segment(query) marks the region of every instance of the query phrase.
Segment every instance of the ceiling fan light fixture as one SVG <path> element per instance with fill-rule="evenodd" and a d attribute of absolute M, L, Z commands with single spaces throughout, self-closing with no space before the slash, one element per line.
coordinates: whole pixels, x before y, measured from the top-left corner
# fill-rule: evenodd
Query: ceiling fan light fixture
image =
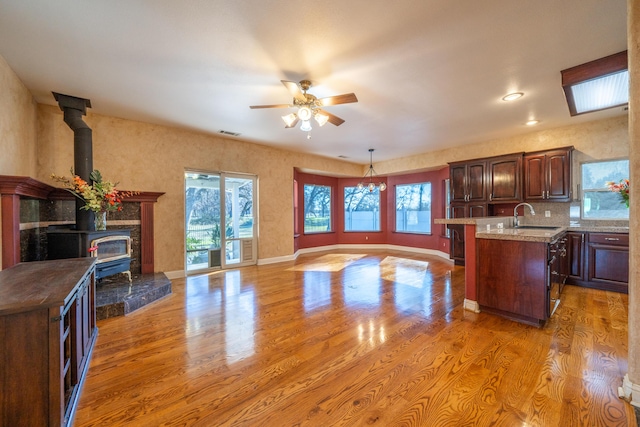
<path fill-rule="evenodd" d="M 319 126 L 321 127 L 328 122 L 329 117 L 327 115 L 320 113 L 315 113 L 314 117 Z"/>
<path fill-rule="evenodd" d="M 297 115 L 298 118 L 304 122 L 308 122 L 311 118 L 312 117 L 312 113 L 311 109 L 307 106 L 303 106 L 299 108 Z"/>
<path fill-rule="evenodd" d="M 301 126 L 300 125 L 300 130 L 307 132 L 312 130 L 311 124 L 310 124 L 309 120 L 303 120 Z"/>
<path fill-rule="evenodd" d="M 282 115 L 282 119 L 285 123 L 287 127 L 291 127 L 297 118 L 297 117 L 294 113 L 290 113 L 290 114 L 283 116 Z"/>

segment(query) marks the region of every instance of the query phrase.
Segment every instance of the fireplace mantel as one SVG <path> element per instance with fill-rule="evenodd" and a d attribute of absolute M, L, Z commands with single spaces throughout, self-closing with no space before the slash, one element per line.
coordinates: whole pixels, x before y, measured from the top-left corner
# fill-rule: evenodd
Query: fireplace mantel
<path fill-rule="evenodd" d="M 2 270 L 20 262 L 20 197 L 46 200 L 73 200 L 74 196 L 66 190 L 51 186 L 29 177 L 19 176 L 6 176 L 0 175 L 0 198 L 2 241 Z M 154 204 L 164 192 L 140 192 L 122 201 L 126 203 L 140 203 L 141 251 L 140 255 L 142 273 L 154 273 Z"/>

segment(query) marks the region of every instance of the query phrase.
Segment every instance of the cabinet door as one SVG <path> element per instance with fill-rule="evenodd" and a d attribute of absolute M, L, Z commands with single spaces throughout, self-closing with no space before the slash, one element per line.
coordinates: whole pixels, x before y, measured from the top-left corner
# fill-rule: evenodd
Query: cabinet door
<path fill-rule="evenodd" d="M 545 198 L 549 201 L 570 201 L 571 197 L 571 150 L 558 150 L 556 151 L 551 151 L 546 154 L 547 193 Z"/>
<path fill-rule="evenodd" d="M 544 201 L 565 202 L 571 200 L 571 155 L 573 148 L 569 147 L 556 150 L 527 154 L 524 158 L 524 177 L 525 181 L 524 185 L 525 191 L 524 198 L 528 201 Z"/>
<path fill-rule="evenodd" d="M 464 262 L 465 254 L 464 229 L 464 225 L 449 225 L 450 233 L 450 258 L 458 262 L 457 264 Z"/>
<path fill-rule="evenodd" d="M 468 204 L 468 212 L 467 216 L 470 218 L 484 217 L 487 216 L 487 205 L 485 204 L 470 204 L 472 203 Z"/>
<path fill-rule="evenodd" d="M 467 195 L 468 193 L 467 202 L 482 202 L 486 201 L 486 162 L 482 161 L 483 162 L 475 162 L 467 164 Z"/>
<path fill-rule="evenodd" d="M 530 201 L 539 201 L 545 199 L 547 188 L 545 176 L 545 155 L 541 154 L 542 155 L 525 155 L 524 160 L 524 168 L 525 192 L 524 199 Z"/>
<path fill-rule="evenodd" d="M 568 263 L 568 278 L 574 280 L 584 280 L 584 258 L 585 254 L 584 251 L 585 233 L 577 232 L 568 232 L 566 235 L 567 240 L 566 244 Z"/>
<path fill-rule="evenodd" d="M 588 275 L 587 279 L 590 285 L 602 289 L 628 293 L 629 260 L 628 234 L 622 234 L 594 233 L 589 233 L 587 249 Z"/>
<path fill-rule="evenodd" d="M 467 208 L 466 204 L 462 203 L 454 204 L 452 203 L 450 207 L 450 217 L 453 218 L 466 218 L 467 216 Z"/>
<path fill-rule="evenodd" d="M 451 201 L 458 202 L 466 202 L 466 165 L 462 164 L 458 164 L 450 166 L 450 175 Z"/>
<path fill-rule="evenodd" d="M 521 201 L 522 193 L 521 189 L 522 159 L 521 155 L 493 159 L 488 162 L 489 176 L 489 201 L 494 202 L 517 202 Z"/>

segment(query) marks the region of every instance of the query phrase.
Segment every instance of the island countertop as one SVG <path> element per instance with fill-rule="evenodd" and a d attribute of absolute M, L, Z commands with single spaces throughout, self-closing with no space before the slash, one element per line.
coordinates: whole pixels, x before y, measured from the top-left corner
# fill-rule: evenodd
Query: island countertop
<path fill-rule="evenodd" d="M 451 218 L 449 219 L 441 218 L 433 220 L 436 224 L 459 225 L 476 225 L 476 230 L 475 237 L 481 239 L 512 240 L 539 242 L 553 242 L 564 233 L 573 231 L 578 232 L 587 232 L 618 233 L 629 234 L 629 227 L 615 226 L 591 225 L 572 225 L 570 226 L 539 224 L 544 227 L 556 227 L 552 229 L 513 228 L 512 217 L 479 217 L 477 218 Z M 528 226 L 534 226 L 537 224 L 525 224 Z"/>

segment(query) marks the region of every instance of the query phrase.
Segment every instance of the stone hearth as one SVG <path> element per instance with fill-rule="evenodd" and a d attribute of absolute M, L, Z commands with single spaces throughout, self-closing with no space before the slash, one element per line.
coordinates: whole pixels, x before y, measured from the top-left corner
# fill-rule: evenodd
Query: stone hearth
<path fill-rule="evenodd" d="M 130 285 L 126 275 L 120 274 L 103 278 L 96 283 L 96 316 L 97 320 L 101 320 L 113 317 L 124 316 L 172 293 L 171 282 L 164 273 L 149 273 L 147 274 L 134 274 Z"/>

